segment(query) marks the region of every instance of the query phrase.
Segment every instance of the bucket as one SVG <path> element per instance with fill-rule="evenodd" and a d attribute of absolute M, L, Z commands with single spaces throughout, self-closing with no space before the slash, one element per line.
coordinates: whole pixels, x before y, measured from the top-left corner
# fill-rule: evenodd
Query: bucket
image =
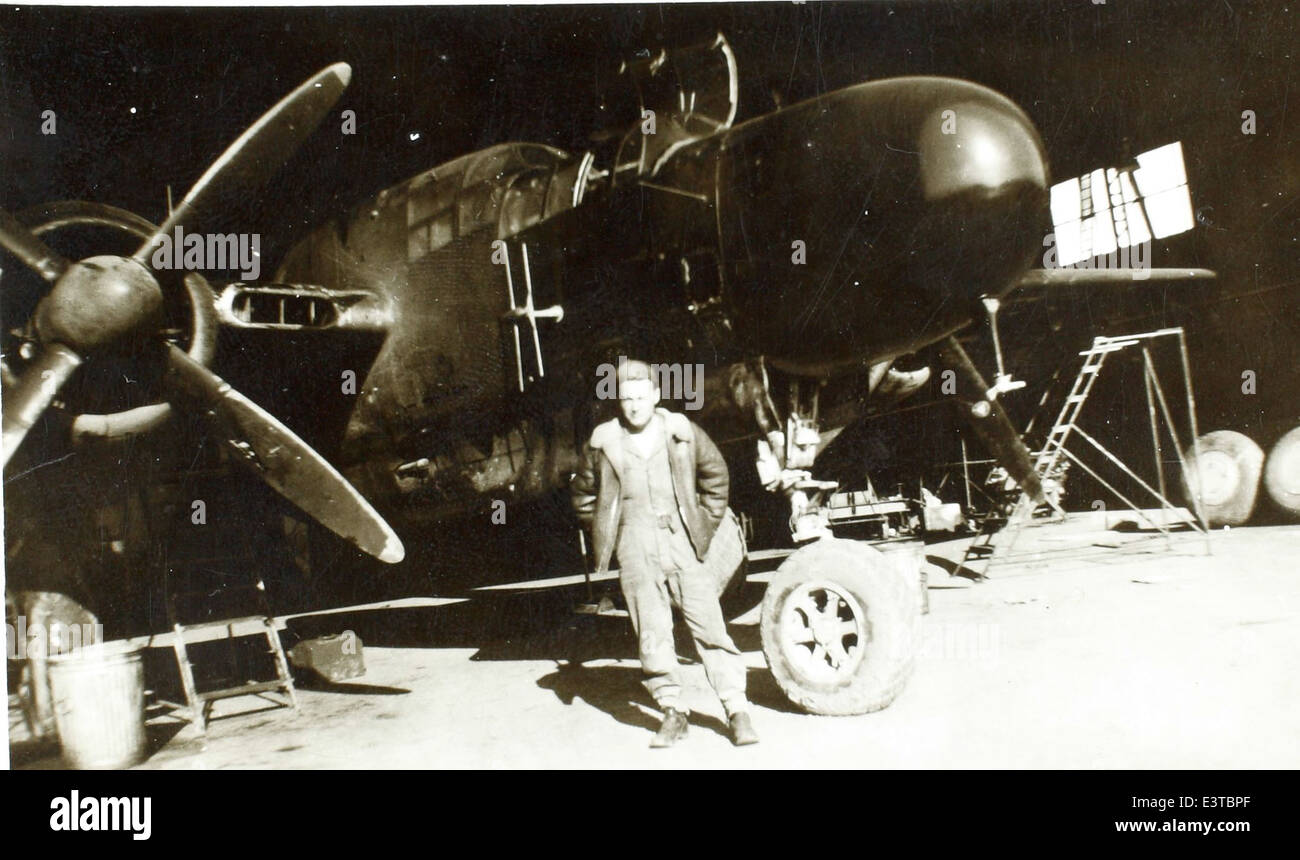
<path fill-rule="evenodd" d="M 144 691 L 141 649 L 105 649 L 101 646 L 90 646 L 71 653 L 49 657 L 49 676 L 56 724 L 66 762 L 76 769 L 113 769 L 130 767 L 142 760 L 145 750 Z"/>

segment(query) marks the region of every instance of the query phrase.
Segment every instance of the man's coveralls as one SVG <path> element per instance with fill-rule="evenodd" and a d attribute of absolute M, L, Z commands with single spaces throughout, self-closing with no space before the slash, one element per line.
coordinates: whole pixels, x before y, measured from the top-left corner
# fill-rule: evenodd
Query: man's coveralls
<path fill-rule="evenodd" d="M 605 454 L 619 458 L 617 555 L 620 571 L 620 583 L 639 642 L 639 656 L 648 690 L 662 709 L 688 710 L 679 703 L 680 685 L 673 634 L 671 605 L 678 605 L 692 635 L 708 679 L 729 715 L 747 710 L 745 691 L 746 671 L 741 653 L 727 632 L 719 601 L 717 581 L 702 564 L 685 527 L 676 495 L 667 448 L 669 434 L 663 409 L 656 415 L 655 442 L 647 455 L 627 442 L 628 433 L 620 426 L 605 433 Z M 610 488 L 600 486 L 598 492 L 608 492 Z"/>

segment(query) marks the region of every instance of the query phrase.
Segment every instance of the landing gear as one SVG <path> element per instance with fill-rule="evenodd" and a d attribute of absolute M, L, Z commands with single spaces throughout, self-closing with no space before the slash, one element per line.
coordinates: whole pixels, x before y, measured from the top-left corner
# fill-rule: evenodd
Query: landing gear
<path fill-rule="evenodd" d="M 784 493 L 790 505 L 789 527 L 795 544 L 800 544 L 830 536 L 828 511 L 823 504 L 827 496 L 838 487 L 838 482 L 813 480 L 810 471 L 823 442 L 819 427 L 819 389 L 813 386 L 810 397 L 801 397 L 800 381 L 794 379 L 790 384 L 790 404 L 783 432 L 774 428 L 779 426 L 770 397 L 764 397 L 757 412 L 760 428 L 766 433 L 757 443 L 757 468 L 761 482 L 768 491 Z M 761 383 L 766 393 L 767 380 L 765 369 Z"/>
<path fill-rule="evenodd" d="M 768 588 L 762 605 L 760 629 L 764 654 L 776 682 L 790 700 L 811 713 L 830 715 L 862 714 L 888 707 L 903 688 L 913 668 L 919 609 L 915 584 L 889 557 L 863 542 L 824 538 L 796 551 L 781 565 Z"/>
<path fill-rule="evenodd" d="M 814 714 L 843 715 L 872 712 L 888 706 L 904 687 L 912 669 L 920 612 L 919 557 L 909 553 L 879 551 L 868 542 L 839 539 L 831 534 L 831 512 L 827 504 L 838 482 L 813 480 L 811 469 L 826 441 L 819 428 L 819 385 L 796 379 L 789 381 L 789 408 L 782 423 L 769 396 L 766 370 L 760 366 L 748 393 L 762 437 L 757 444 L 759 478 L 769 491 L 783 493 L 790 504 L 790 531 L 798 549 L 784 561 L 769 585 L 761 609 L 760 630 L 765 658 L 780 689 L 797 705 Z"/>

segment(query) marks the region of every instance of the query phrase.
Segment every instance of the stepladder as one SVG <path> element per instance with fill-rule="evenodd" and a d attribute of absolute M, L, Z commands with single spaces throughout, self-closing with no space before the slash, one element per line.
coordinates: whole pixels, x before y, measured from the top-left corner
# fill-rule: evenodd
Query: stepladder
<path fill-rule="evenodd" d="M 265 584 L 259 576 L 224 588 L 226 597 L 241 601 L 249 610 L 248 614 L 217 618 L 207 617 L 192 621 L 186 621 L 185 605 L 186 589 L 168 587 L 165 606 L 173 635 L 173 646 L 186 702 L 184 708 L 192 724 L 202 733 L 206 733 L 216 702 L 242 696 L 258 696 L 269 701 L 275 706 L 298 709 L 297 695 L 285 651 L 266 597 Z M 228 658 L 224 673 L 218 672 L 218 686 L 200 689 L 199 681 L 204 673 L 196 672 L 195 653 L 199 648 L 224 639 Z M 267 647 L 264 654 L 270 657 L 274 678 L 254 678 L 257 667 L 246 665 L 237 660 L 236 647 L 257 637 L 264 637 Z M 268 699 L 267 693 L 278 693 L 283 700 Z"/>
<path fill-rule="evenodd" d="M 1084 360 L 1046 437 L 1042 448 L 1033 454 L 1033 464 L 1044 490 L 1044 500 L 1040 502 L 1022 491 L 1017 492 L 1014 502 L 1003 516 L 987 516 L 981 522 L 981 527 L 965 551 L 960 567 L 971 570 L 969 562 L 982 560 L 985 564 L 982 574 L 986 576 L 996 562 L 1008 556 L 1024 528 L 1046 504 L 1061 519 L 1065 514 L 1058 501 L 1062 474 L 1068 463 L 1061 461 L 1066 443 L 1076 426 L 1076 421 L 1093 388 L 1107 356 L 1125 346 L 1113 339 L 1100 336 L 1095 338 L 1092 346 L 1080 353 Z"/>
<path fill-rule="evenodd" d="M 1004 517 L 988 517 L 967 549 L 961 565 L 976 559 L 985 559 L 984 575 L 999 560 L 1006 560 L 1025 526 L 1034 521 L 1036 515 L 1046 504 L 1058 515 L 1052 521 L 1063 520 L 1065 515 L 1060 503 L 1065 470 L 1075 465 L 1134 513 L 1137 518 L 1168 539 L 1170 531 L 1167 516 L 1154 517 L 1066 446 L 1069 440 L 1076 437 L 1115 472 L 1128 478 L 1160 506 L 1164 514 L 1177 514 L 1177 510 L 1168 498 L 1161 454 L 1162 429 L 1157 416 L 1164 417 L 1163 432 L 1171 438 L 1184 474 L 1187 468 L 1175 421 L 1156 370 L 1151 343 L 1161 339 L 1176 339 L 1187 400 L 1187 423 L 1194 445 L 1198 433 L 1184 331 L 1179 327 L 1129 335 L 1095 336 L 1090 347 L 1078 353 L 1084 360 L 1039 451 L 1032 455 L 1034 468 L 1044 489 L 1044 500 L 1034 499 L 1022 490 Z M 1153 486 L 1079 424 L 1079 416 L 1092 391 L 1107 357 L 1133 347 L 1141 354 L 1144 386 L 1147 397 L 1157 478 Z M 1205 534 L 1204 518 L 1198 507 L 1195 520 L 1187 523 L 1195 530 Z"/>
<path fill-rule="evenodd" d="M 1112 338 L 1096 336 L 1092 347 L 1080 353 L 1084 360 L 1041 449 L 1037 454 L 1034 461 L 1035 469 L 1041 479 L 1046 482 L 1054 477 L 1061 460 L 1066 443 L 1076 426 L 1077 419 L 1092 390 L 1107 356 L 1137 342 L 1121 338 Z M 1022 494 L 1017 507 L 1017 512 L 1023 514 L 1022 508 L 1031 502 Z"/>

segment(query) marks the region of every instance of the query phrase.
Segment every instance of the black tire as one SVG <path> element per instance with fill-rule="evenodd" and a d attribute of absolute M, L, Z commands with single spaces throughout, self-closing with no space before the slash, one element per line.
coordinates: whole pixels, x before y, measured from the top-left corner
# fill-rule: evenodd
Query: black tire
<path fill-rule="evenodd" d="M 1284 435 L 1271 449 L 1265 466 L 1264 485 L 1271 500 L 1292 519 L 1300 519 L 1300 428 L 1296 428 Z"/>
<path fill-rule="evenodd" d="M 1201 504 L 1209 526 L 1238 526 L 1249 520 L 1255 508 L 1264 457 L 1262 449 L 1248 437 L 1235 431 L 1215 431 L 1199 437 L 1197 445 L 1186 450 L 1187 473 L 1184 477 L 1184 490 L 1189 506 L 1194 509 L 1199 473 L 1204 476 Z M 1196 448 L 1199 448 L 1199 472 Z"/>
<path fill-rule="evenodd" d="M 762 606 L 760 630 L 765 657 L 779 687 L 795 704 L 812 713 L 830 715 L 862 714 L 885 708 L 900 694 L 913 668 L 919 612 L 916 582 L 867 543 L 826 537 L 794 553 L 780 566 L 768 587 Z M 833 612 L 826 610 L 835 601 Z"/>

